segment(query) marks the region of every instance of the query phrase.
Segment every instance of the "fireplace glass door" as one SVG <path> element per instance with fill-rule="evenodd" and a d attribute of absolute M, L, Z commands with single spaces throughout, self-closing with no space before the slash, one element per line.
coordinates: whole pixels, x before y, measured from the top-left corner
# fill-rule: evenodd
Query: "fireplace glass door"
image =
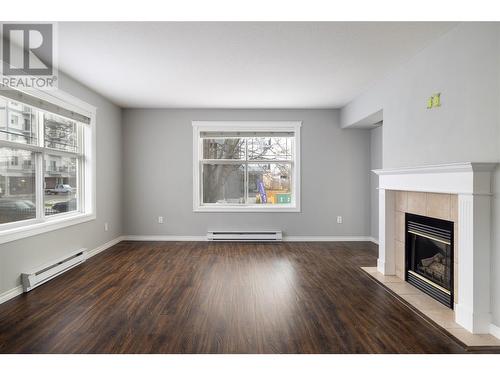
<path fill-rule="evenodd" d="M 436 219 L 418 215 L 406 214 L 406 280 L 440 302 L 453 308 L 453 223 L 448 221 Z"/>

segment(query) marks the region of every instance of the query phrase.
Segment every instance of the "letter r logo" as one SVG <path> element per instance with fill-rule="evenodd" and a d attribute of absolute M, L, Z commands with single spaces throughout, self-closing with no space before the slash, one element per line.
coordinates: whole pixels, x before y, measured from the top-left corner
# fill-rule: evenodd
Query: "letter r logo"
<path fill-rule="evenodd" d="M 53 74 L 53 24 L 3 24 L 2 30 L 3 38 L 2 58 L 3 62 L 3 75 L 32 75 L 37 76 Z"/>

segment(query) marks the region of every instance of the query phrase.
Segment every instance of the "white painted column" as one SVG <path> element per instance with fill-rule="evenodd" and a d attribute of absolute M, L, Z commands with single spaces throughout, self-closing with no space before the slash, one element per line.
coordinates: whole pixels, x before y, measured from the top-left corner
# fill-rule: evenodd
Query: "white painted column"
<path fill-rule="evenodd" d="M 458 303 L 455 307 L 455 321 L 472 333 L 489 333 L 489 327 L 491 319 L 490 306 L 490 266 L 491 232 L 491 197 L 486 194 L 459 194 L 458 199 Z"/>
<path fill-rule="evenodd" d="M 394 215 L 395 203 L 394 192 L 386 189 L 379 189 L 379 256 L 377 262 L 377 270 L 384 275 L 395 275 L 395 254 L 394 243 L 395 239 L 394 235 L 395 231 L 395 213 Z"/>

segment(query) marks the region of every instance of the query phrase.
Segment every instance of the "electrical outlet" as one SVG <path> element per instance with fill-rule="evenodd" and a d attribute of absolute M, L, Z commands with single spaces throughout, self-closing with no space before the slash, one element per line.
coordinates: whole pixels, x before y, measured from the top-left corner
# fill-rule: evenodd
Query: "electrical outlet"
<path fill-rule="evenodd" d="M 159 216 L 158 218 L 158 222 L 159 224 L 163 224 L 164 222 L 164 217 L 163 216 Z"/>
<path fill-rule="evenodd" d="M 343 222 L 343 217 L 341 216 L 337 216 L 337 224 L 342 224 Z"/>
<path fill-rule="evenodd" d="M 109 228 L 108 223 L 109 222 L 105 222 L 104 225 L 104 231 L 108 231 Z"/>

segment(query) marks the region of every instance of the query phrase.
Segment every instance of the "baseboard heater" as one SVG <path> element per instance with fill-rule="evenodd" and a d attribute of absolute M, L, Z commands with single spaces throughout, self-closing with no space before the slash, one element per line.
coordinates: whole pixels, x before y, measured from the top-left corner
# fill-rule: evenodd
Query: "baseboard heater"
<path fill-rule="evenodd" d="M 21 278 L 24 292 L 27 292 L 54 278 L 85 261 L 87 257 L 87 253 L 86 249 L 81 249 L 76 251 L 57 260 L 53 261 L 48 264 L 38 267 L 27 273 L 22 273 Z"/>
<path fill-rule="evenodd" d="M 243 231 L 231 230 L 225 230 L 221 231 L 207 231 L 207 239 L 210 241 L 228 241 L 251 242 L 277 242 L 282 241 L 282 230 L 253 230 L 249 231 L 247 230 Z"/>

